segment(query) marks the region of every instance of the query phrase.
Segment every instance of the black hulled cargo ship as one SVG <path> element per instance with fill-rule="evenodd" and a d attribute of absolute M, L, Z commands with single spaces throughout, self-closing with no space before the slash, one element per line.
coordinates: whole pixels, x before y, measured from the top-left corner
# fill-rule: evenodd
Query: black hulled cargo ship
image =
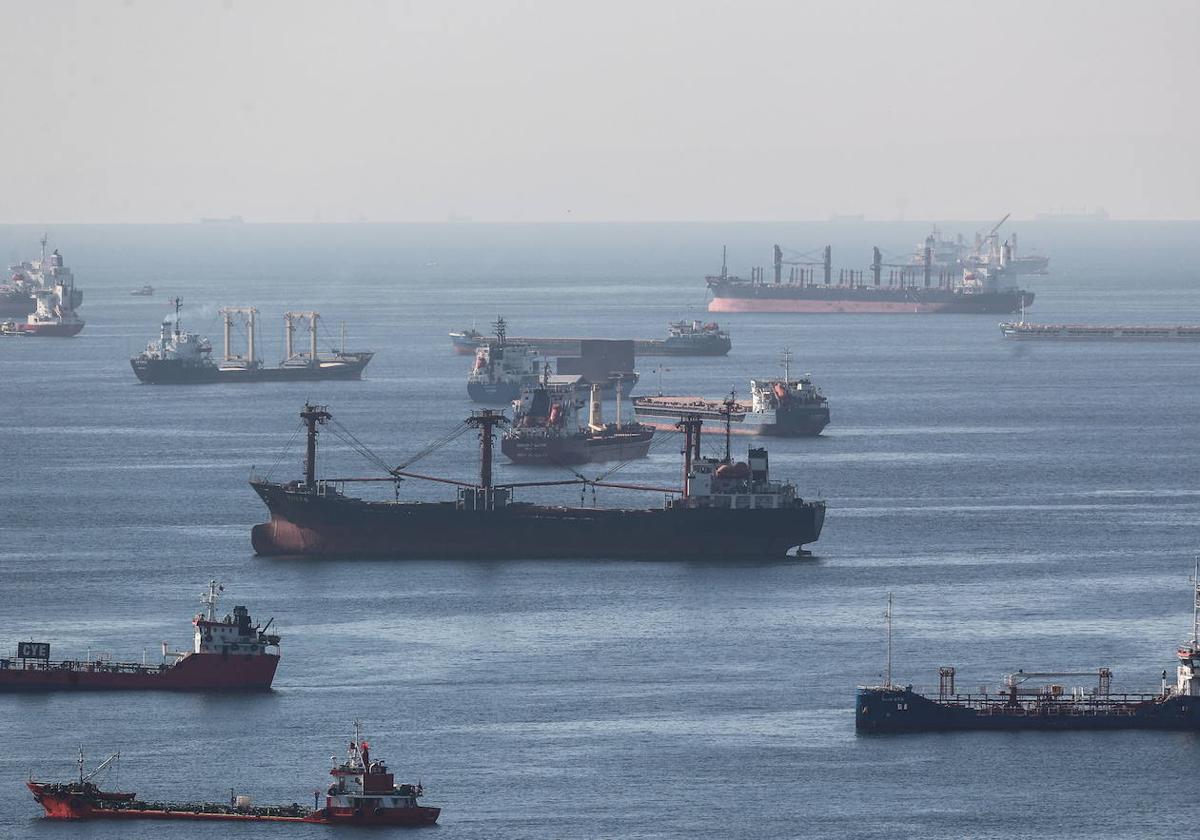
<path fill-rule="evenodd" d="M 219 363 L 212 360 L 212 346 L 208 339 L 182 329 L 180 317 L 181 299 L 175 298 L 172 302 L 175 308 L 174 318 L 163 321 L 159 340 L 149 344 L 145 350 L 130 360 L 133 371 L 141 382 L 149 384 L 202 384 L 224 382 L 306 381 L 336 379 L 360 379 L 365 368 L 373 357 L 373 352 L 347 352 L 343 349 L 327 354 L 317 353 L 317 312 L 285 312 L 285 359 L 276 367 L 264 366 L 258 358 L 255 343 L 257 309 L 231 306 L 220 310 L 224 325 L 224 357 Z M 232 335 L 235 323 L 244 324 L 247 338 L 245 354 L 233 352 Z M 306 324 L 310 334 L 310 345 L 307 351 L 297 349 L 294 342 L 296 325 Z"/>
<path fill-rule="evenodd" d="M 585 479 L 495 484 L 491 475 L 494 429 L 507 421 L 490 409 L 471 415 L 463 426 L 480 430 L 481 469 L 478 484 L 421 475 L 397 466 L 383 479 L 318 479 L 316 472 L 317 428 L 332 421 L 325 408 L 306 405 L 300 415 L 308 430 L 304 480 L 285 483 L 255 477 L 250 483 L 269 509 L 270 521 L 254 526 L 251 537 L 254 550 L 261 555 L 345 556 L 438 559 L 590 559 L 758 560 L 783 556 L 819 538 L 825 514 L 825 502 L 802 500 L 792 484 L 770 480 L 766 449 L 751 449 L 747 462 L 719 459 L 700 456 L 700 420 L 691 417 L 678 424 L 684 435 L 684 480 L 681 488 L 640 486 Z M 633 509 L 545 505 L 517 501 L 515 495 L 521 488 L 553 484 L 645 490 L 669 495 L 662 507 Z M 347 481 L 377 480 L 395 482 L 405 478 L 428 479 L 457 486 L 457 500 L 441 502 L 370 501 L 345 495 Z"/>
<path fill-rule="evenodd" d="M 1193 638 L 1178 648 L 1175 685 L 1168 685 L 1166 670 L 1158 693 L 1113 693 L 1110 668 L 1074 671 L 1038 672 L 1020 670 L 1006 676 L 1000 690 L 963 694 L 956 690 L 954 667 L 939 668 L 939 688 L 936 696 L 919 693 L 910 686 L 892 685 L 890 661 L 890 600 L 889 605 L 889 662 L 884 685 L 858 688 L 855 713 L 856 730 L 861 733 L 906 733 L 975 730 L 1105 730 L 1128 729 L 1200 730 L 1200 583 L 1194 584 Z M 1084 687 L 1069 687 L 1058 680 L 1080 677 L 1095 678 L 1095 684 Z"/>

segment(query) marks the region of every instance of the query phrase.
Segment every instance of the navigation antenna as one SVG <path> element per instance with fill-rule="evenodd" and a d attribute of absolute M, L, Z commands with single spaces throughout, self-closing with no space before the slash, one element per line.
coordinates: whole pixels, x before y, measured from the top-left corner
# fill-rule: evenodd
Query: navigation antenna
<path fill-rule="evenodd" d="M 792 353 L 789 348 L 785 347 L 781 354 L 782 364 L 785 375 L 785 385 L 790 384 L 790 362 L 792 358 Z"/>
<path fill-rule="evenodd" d="M 200 596 L 200 599 L 207 609 L 208 620 L 211 622 L 216 622 L 216 609 L 220 594 L 223 590 L 223 586 L 215 580 L 211 580 L 207 591 Z"/>
<path fill-rule="evenodd" d="M 888 598 L 888 604 L 885 614 L 887 633 L 887 655 L 884 688 L 892 688 L 892 656 L 893 634 L 893 594 L 889 591 Z"/>

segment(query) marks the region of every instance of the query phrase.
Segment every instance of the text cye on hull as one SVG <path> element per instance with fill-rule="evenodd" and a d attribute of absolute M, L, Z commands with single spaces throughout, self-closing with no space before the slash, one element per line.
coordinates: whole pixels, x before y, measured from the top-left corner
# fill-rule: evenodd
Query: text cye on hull
<path fill-rule="evenodd" d="M 162 661 L 156 665 L 132 662 L 113 662 L 109 660 L 50 661 L 50 644 L 38 642 L 19 642 L 13 659 L 0 658 L 0 691 L 97 690 L 155 690 L 200 691 L 270 690 L 280 657 L 280 636 L 268 632 L 273 619 L 264 626 L 254 625 L 246 607 L 240 605 L 222 619 L 217 617 L 217 602 L 223 589 L 213 580 L 201 598 L 206 610 L 193 618 L 194 642 L 191 651 L 169 651 L 164 641 Z"/>
<path fill-rule="evenodd" d="M 1158 693 L 1113 693 L 1111 669 L 1101 668 L 1088 671 L 1019 671 L 1007 675 L 1000 690 L 961 694 L 956 689 L 956 671 L 952 666 L 939 669 L 939 692 L 928 695 L 915 691 L 911 685 L 899 686 L 891 682 L 891 602 L 888 609 L 888 664 L 884 685 L 858 688 L 854 719 L 859 733 L 905 733 L 974 730 L 1108 730 L 1147 729 L 1200 731 L 1200 581 L 1193 585 L 1193 638 L 1177 649 L 1176 684 L 1168 686 L 1166 670 Z M 1068 687 L 1057 680 L 1090 676 L 1097 681 L 1092 686 Z"/>
<path fill-rule="evenodd" d="M 326 408 L 307 405 L 300 414 L 308 429 L 304 481 L 280 482 L 255 477 L 250 483 L 270 511 L 270 521 L 254 526 L 250 539 L 259 555 L 358 556 L 405 558 L 472 559 L 491 558 L 733 560 L 780 558 L 818 539 L 824 522 L 825 502 L 801 499 L 793 484 L 770 480 L 766 449 L 750 449 L 748 462 L 733 462 L 726 437 L 726 458 L 714 459 L 700 456 L 700 418 L 689 417 L 678 424 L 685 437 L 682 487 L 653 487 L 579 478 L 556 481 L 494 483 L 492 473 L 494 428 L 507 422 L 503 416 L 487 409 L 464 420 L 465 427 L 479 428 L 481 463 L 479 483 L 462 482 L 411 472 L 404 465 L 389 470 L 386 478 L 316 478 L 317 429 L 332 420 Z M 623 488 L 669 495 L 661 508 L 572 507 L 517 502 L 513 493 L 525 487 L 550 485 Z M 345 495 L 346 483 L 366 481 L 397 482 L 404 478 L 432 480 L 457 486 L 457 500 L 438 503 L 366 500 Z M 457 429 L 442 440 L 451 441 L 464 430 Z"/>
<path fill-rule="evenodd" d="M 116 753 L 89 773 L 85 773 L 82 750 L 79 757 L 79 778 L 63 784 L 30 780 L 27 787 L 44 810 L 47 818 L 59 820 L 128 819 L 308 823 L 355 826 L 392 826 L 415 827 L 434 825 L 440 815 L 440 808 L 420 805 L 418 800 L 425 792 L 420 784 L 397 784 L 385 761 L 371 758 L 369 744 L 362 739 L 358 723 L 344 761 L 336 761 L 329 772 L 333 779 L 326 792 L 324 807 L 319 806 L 320 791 L 315 793 L 312 809 L 297 803 L 269 806 L 253 805 L 249 796 L 231 794 L 229 803 L 184 801 L 150 801 L 137 799 L 134 793 L 103 791 L 91 780 L 120 757 Z"/>

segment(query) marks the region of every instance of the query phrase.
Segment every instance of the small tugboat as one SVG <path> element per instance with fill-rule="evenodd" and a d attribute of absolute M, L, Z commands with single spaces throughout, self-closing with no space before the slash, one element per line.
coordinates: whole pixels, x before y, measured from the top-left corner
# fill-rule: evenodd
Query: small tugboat
<path fill-rule="evenodd" d="M 958 694 L 955 685 L 956 670 L 952 667 L 939 668 L 939 688 L 936 696 L 921 694 L 909 686 L 893 685 L 891 678 L 891 597 L 886 611 L 888 650 L 884 685 L 857 689 L 855 723 L 858 733 L 904 733 L 973 730 L 1112 730 L 1121 729 L 1200 730 L 1200 563 L 1193 587 L 1193 629 L 1191 639 L 1178 648 L 1176 684 L 1169 686 L 1165 669 L 1158 693 L 1112 693 L 1112 670 L 1105 667 L 1087 671 L 1018 671 L 1007 675 L 1001 688 L 993 693 L 984 687 L 979 693 Z M 1067 688 L 1059 679 L 1091 676 L 1097 680 L 1094 686 Z"/>
<path fill-rule="evenodd" d="M 149 297 L 154 295 L 155 291 L 154 286 L 146 284 L 138 288 L 131 290 L 129 294 L 132 296 L 142 296 Z"/>
<path fill-rule="evenodd" d="M 167 802 L 139 800 L 134 793 L 103 792 L 91 779 L 119 758 L 119 753 L 112 756 L 90 773 L 85 774 L 82 750 L 79 759 L 79 780 L 66 783 L 54 783 L 29 780 L 26 785 L 50 819 L 65 820 L 102 819 L 158 819 L 210 821 L 262 821 L 360 826 L 397 826 L 414 827 L 434 825 L 440 816 L 440 808 L 420 805 L 417 799 L 425 794 L 421 784 L 395 784 L 394 776 L 384 761 L 371 758 L 369 744 L 361 738 L 361 726 L 357 723 L 345 760 L 335 763 L 330 771 L 333 781 L 327 790 L 324 807 L 319 807 L 319 791 L 314 796 L 314 807 L 310 809 L 297 803 L 272 806 L 253 805 L 249 796 L 231 794 L 230 803 Z"/>
<path fill-rule="evenodd" d="M 223 382 L 307 381 L 331 379 L 361 379 L 363 371 L 373 357 L 374 353 L 337 351 L 330 355 L 318 354 L 317 324 L 320 316 L 317 312 L 288 312 L 284 313 L 285 333 L 285 358 L 277 367 L 265 367 L 256 353 L 256 329 L 257 309 L 249 307 L 227 307 L 220 310 L 224 325 L 224 354 L 220 364 L 211 360 L 212 346 L 208 339 L 182 329 L 180 317 L 181 298 L 171 300 L 175 310 L 174 320 L 163 321 L 159 340 L 148 344 L 146 350 L 129 360 L 139 381 L 148 384 L 203 384 Z M 246 353 L 236 353 L 231 343 L 235 323 L 244 325 L 247 337 Z M 298 323 L 308 325 L 310 341 L 308 351 L 296 349 L 295 332 Z"/>
<path fill-rule="evenodd" d="M 790 350 L 783 351 L 784 376 L 750 380 L 750 402 L 738 401 L 731 396 L 724 400 L 714 400 L 696 396 L 641 396 L 633 399 L 635 413 L 640 422 L 662 429 L 671 428 L 684 416 L 693 415 L 700 417 L 710 427 L 724 426 L 728 421 L 733 433 L 787 437 L 816 436 L 830 423 L 830 411 L 827 399 L 807 376 L 796 379 L 790 377 Z"/>
<path fill-rule="evenodd" d="M 180 691 L 269 690 L 280 659 L 280 636 L 268 633 L 272 620 L 262 627 L 253 624 L 246 606 L 235 606 L 232 614 L 218 620 L 217 605 L 223 588 L 214 580 L 200 599 L 206 610 L 193 618 L 194 642 L 192 651 L 171 652 L 166 642 L 162 642 L 162 662 L 156 665 L 127 662 L 113 662 L 106 658 L 79 660 L 51 661 L 49 643 L 29 641 L 18 642 L 15 658 L 0 658 L 0 691 L 97 690 L 175 690 Z"/>
<path fill-rule="evenodd" d="M 514 401 L 514 418 L 511 429 L 501 438 L 501 452 L 515 463 L 559 465 L 609 461 L 624 461 L 647 456 L 655 431 L 638 423 L 622 423 L 620 390 L 617 394 L 615 423 L 603 423 L 601 389 L 597 384 L 592 386 L 588 426 L 581 428 L 576 414 L 582 403 L 574 386 L 557 386 L 550 382 L 548 371 L 538 387 L 524 391 L 520 399 Z"/>

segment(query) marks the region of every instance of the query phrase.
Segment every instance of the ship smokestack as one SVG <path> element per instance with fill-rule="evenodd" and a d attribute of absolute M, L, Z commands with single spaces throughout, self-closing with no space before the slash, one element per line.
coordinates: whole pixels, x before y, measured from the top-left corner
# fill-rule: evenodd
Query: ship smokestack
<path fill-rule="evenodd" d="M 604 427 L 602 416 L 601 386 L 594 383 L 591 387 L 589 414 L 589 428 L 594 431 L 602 431 Z"/>

